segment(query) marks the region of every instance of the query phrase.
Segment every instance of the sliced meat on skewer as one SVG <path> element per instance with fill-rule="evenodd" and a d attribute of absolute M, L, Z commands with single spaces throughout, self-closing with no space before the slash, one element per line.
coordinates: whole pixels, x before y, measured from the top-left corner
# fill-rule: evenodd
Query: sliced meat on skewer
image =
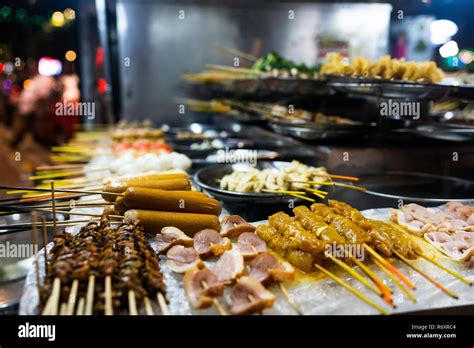
<path fill-rule="evenodd" d="M 255 233 L 251 232 L 243 232 L 238 238 L 238 249 L 241 254 L 246 260 L 251 259 L 255 257 L 259 254 L 267 251 L 266 244 L 263 240 L 258 237 Z"/>
<path fill-rule="evenodd" d="M 243 276 L 238 280 L 231 293 L 231 301 L 230 310 L 232 314 L 239 315 L 245 315 L 257 313 L 261 313 L 263 309 L 272 307 L 276 297 L 270 292 L 257 280 L 251 277 Z"/>
<path fill-rule="evenodd" d="M 230 239 L 221 236 L 217 231 L 210 229 L 206 229 L 196 233 L 193 238 L 194 240 L 194 248 L 201 258 L 204 258 L 212 256 L 218 256 L 223 254 L 227 250 L 232 249 L 232 244 Z"/>
<path fill-rule="evenodd" d="M 265 252 L 266 253 L 262 253 L 252 260 L 249 265 L 250 267 L 249 276 L 253 277 L 259 281 L 264 285 L 267 286 L 273 281 L 277 282 L 281 282 L 290 281 L 294 279 L 295 272 L 293 267 L 287 262 L 280 262 L 279 260 L 269 253 Z"/>
<path fill-rule="evenodd" d="M 243 257 L 237 250 L 233 249 L 225 252 L 215 264 L 212 270 L 218 277 L 219 281 L 224 282 L 231 282 L 236 278 L 244 273 L 244 261 Z"/>
<path fill-rule="evenodd" d="M 221 223 L 221 227 L 220 234 L 230 238 L 235 237 L 239 235 L 244 232 L 255 232 L 256 227 L 248 223 L 241 217 L 237 215 L 227 215 L 222 219 Z"/>
<path fill-rule="evenodd" d="M 183 286 L 187 297 L 190 304 L 195 308 L 201 309 L 210 307 L 213 303 L 213 298 L 223 296 L 224 290 L 224 284 L 218 280 L 217 276 L 212 271 L 205 267 L 201 268 L 197 266 L 190 269 L 185 272 L 183 280 Z"/>
<path fill-rule="evenodd" d="M 161 233 L 158 233 L 155 238 L 157 243 L 156 251 L 158 254 L 162 254 L 168 251 L 172 247 L 176 245 L 182 245 L 186 247 L 193 246 L 193 239 L 187 236 L 184 232 L 177 228 L 169 226 L 170 227 L 165 227 L 161 229 Z"/>
<path fill-rule="evenodd" d="M 195 250 L 191 247 L 185 247 L 181 245 L 175 245 L 167 252 L 167 256 L 166 265 L 174 272 L 179 273 L 183 273 L 192 268 L 198 265 L 202 264 L 202 262 L 199 258 L 199 256 Z"/>

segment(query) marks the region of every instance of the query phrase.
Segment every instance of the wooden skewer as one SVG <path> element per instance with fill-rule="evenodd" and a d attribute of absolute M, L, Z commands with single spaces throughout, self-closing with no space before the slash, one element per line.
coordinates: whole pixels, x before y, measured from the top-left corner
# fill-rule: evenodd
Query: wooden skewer
<path fill-rule="evenodd" d="M 214 70 L 218 70 L 236 73 L 241 73 L 259 75 L 263 75 L 265 74 L 261 72 L 256 70 L 251 69 L 228 66 L 212 64 L 206 64 L 206 68 L 208 68 Z"/>
<path fill-rule="evenodd" d="M 52 292 L 50 296 L 47 301 L 42 314 L 45 315 L 56 315 L 58 310 L 60 291 L 61 283 L 60 278 L 56 277 L 53 282 L 53 287 Z"/>
<path fill-rule="evenodd" d="M 391 279 L 394 283 L 408 298 L 414 302 L 417 302 L 416 297 L 401 283 L 381 262 L 374 258 L 372 260 L 383 272 L 385 274 Z"/>
<path fill-rule="evenodd" d="M 326 253 L 325 256 L 335 263 L 355 278 L 370 290 L 379 296 L 383 296 L 383 294 L 381 290 L 380 290 L 372 284 L 370 283 L 357 272 L 349 266 L 340 260 L 334 257 L 328 253 Z"/>
<path fill-rule="evenodd" d="M 30 175 L 29 180 L 49 179 L 51 178 L 66 177 L 71 176 L 80 175 L 85 173 L 85 170 L 79 170 L 77 171 L 68 171 L 70 172 L 64 171 L 60 171 L 62 172 L 44 174 L 31 176 Z M 108 171 L 108 169 L 90 169 L 92 170 L 87 170 L 87 172 L 106 171 Z"/>
<path fill-rule="evenodd" d="M 86 301 L 85 308 L 85 315 L 92 315 L 93 311 L 94 294 L 95 280 L 95 276 L 90 274 L 87 287 Z"/>
<path fill-rule="evenodd" d="M 134 290 L 130 290 L 128 291 L 128 295 L 129 311 L 130 315 L 138 315 L 138 312 L 136 302 L 136 298 Z"/>
<path fill-rule="evenodd" d="M 227 313 L 222 306 L 219 301 L 216 297 L 212 297 L 212 301 L 217 310 L 220 315 L 227 315 Z M 202 287 L 207 290 L 209 286 L 208 286 L 207 282 L 203 280 L 201 283 Z"/>
<path fill-rule="evenodd" d="M 38 166 L 34 169 L 37 171 L 47 170 L 66 169 L 79 168 L 77 167 L 81 168 L 84 166 L 81 164 L 64 164 L 60 165 L 52 165 L 42 166 Z"/>
<path fill-rule="evenodd" d="M 153 309 L 151 305 L 151 303 L 148 297 L 146 297 L 148 296 L 144 297 L 144 301 L 145 311 L 147 315 L 154 315 L 154 313 Z"/>
<path fill-rule="evenodd" d="M 61 221 L 57 223 L 57 226 L 67 226 L 73 224 L 88 222 L 94 221 L 94 219 L 86 219 L 88 220 L 82 219 L 73 219 L 71 220 L 67 220 Z M 34 224 L 30 223 L 22 223 L 18 224 L 12 224 L 5 227 L 16 229 L 14 228 L 27 228 L 32 226 Z M 52 221 L 49 221 L 45 223 L 47 227 L 51 227 L 53 226 Z"/>
<path fill-rule="evenodd" d="M 291 299 L 290 295 L 288 291 L 284 285 L 280 282 L 278 282 L 278 285 L 281 291 L 284 295 L 286 297 L 287 301 L 293 308 L 298 315 L 304 315 L 303 311 L 302 311 L 300 306 L 296 303 L 294 299 Z"/>
<path fill-rule="evenodd" d="M 359 291 L 340 279 L 332 273 L 321 266 L 317 264 L 314 264 L 319 270 L 345 288 L 351 292 L 360 299 L 365 302 L 378 311 L 382 314 L 384 315 L 388 315 L 389 313 L 384 309 L 368 298 Z"/>
<path fill-rule="evenodd" d="M 157 295 L 157 301 L 159 305 L 162 315 L 170 315 L 170 314 L 164 295 L 160 292 L 158 292 Z"/>
<path fill-rule="evenodd" d="M 217 44 L 213 44 L 214 48 L 220 51 L 231 54 L 231 55 L 235 55 L 245 59 L 253 62 L 257 60 L 259 58 L 252 55 L 242 51 L 235 49 L 227 47 L 222 46 Z"/>
<path fill-rule="evenodd" d="M 36 216 L 35 212 L 32 212 L 31 216 L 32 224 L 33 222 L 32 235 L 33 243 L 36 247 L 34 259 L 35 267 L 36 285 L 38 290 L 38 294 L 40 294 L 40 278 L 39 271 L 38 248 L 39 250 L 38 233 L 36 223 Z"/>
<path fill-rule="evenodd" d="M 74 279 L 72 284 L 68 300 L 67 304 L 66 315 L 73 315 L 76 302 L 77 294 L 78 287 L 79 283 L 77 279 Z"/>
<path fill-rule="evenodd" d="M 305 189 L 308 191 L 320 198 L 323 199 L 327 198 L 325 196 L 325 195 L 318 192 L 317 191 L 319 190 L 315 190 L 308 188 L 309 189 Z"/>
<path fill-rule="evenodd" d="M 474 285 L 473 284 L 472 281 L 471 281 L 467 279 L 457 272 L 443 265 L 434 259 L 422 253 L 423 252 L 416 251 L 417 254 L 426 260 L 440 268 L 466 284 L 470 286 Z"/>
<path fill-rule="evenodd" d="M 84 315 L 84 311 L 85 301 L 84 297 L 81 297 L 78 302 L 77 310 L 76 311 L 76 315 Z"/>
<path fill-rule="evenodd" d="M 430 282 L 449 296 L 455 299 L 459 299 L 458 295 L 448 289 L 432 278 L 424 272 L 422 271 L 416 266 L 407 259 L 405 257 L 395 250 L 392 250 L 397 257 L 411 268 L 417 272 Z"/>
<path fill-rule="evenodd" d="M 113 315 L 112 296 L 112 280 L 110 275 L 107 275 L 105 279 L 105 315 Z"/>
<path fill-rule="evenodd" d="M 365 191 L 368 189 L 358 186 L 341 183 L 335 182 L 330 182 L 310 181 L 293 181 L 291 182 L 300 183 L 304 183 L 312 185 L 327 186 L 338 186 L 352 189 L 360 191 Z"/>
<path fill-rule="evenodd" d="M 291 196 L 302 199 L 312 202 L 315 202 L 315 200 L 311 198 L 301 195 L 297 194 L 290 194 Z"/>
<path fill-rule="evenodd" d="M 377 287 L 382 293 L 382 297 L 386 303 L 394 308 L 398 307 L 393 303 L 392 290 L 388 286 L 384 284 L 380 278 L 373 272 L 362 262 L 358 260 L 350 254 L 350 259 L 357 265 L 361 268 L 364 273 L 372 280 Z"/>
<path fill-rule="evenodd" d="M 48 271 L 48 253 L 47 249 L 48 241 L 46 225 L 46 221 L 44 215 L 42 218 L 42 236 L 44 251 L 44 259 L 45 275 L 47 275 Z"/>
<path fill-rule="evenodd" d="M 56 224 L 54 223 L 55 219 L 54 217 L 57 212 L 59 214 L 70 215 L 85 216 L 100 217 L 103 215 L 101 214 L 74 212 L 62 210 L 56 210 L 55 206 L 53 206 L 53 209 L 37 208 L 33 206 L 23 207 L 25 206 L 10 206 L 10 208 L 17 209 L 20 211 L 28 211 L 32 210 L 44 212 L 52 212 L 53 214 L 53 226 L 56 227 Z M 110 219 L 111 218 L 123 219 L 123 216 L 117 215 L 109 215 Z"/>
<path fill-rule="evenodd" d="M 5 186 L 0 186 L 0 189 L 9 189 L 25 191 L 51 192 L 52 194 L 51 196 L 53 200 L 54 198 L 54 192 L 68 193 L 72 193 L 89 194 L 95 195 L 104 193 L 117 196 L 123 196 L 125 195 L 121 193 L 105 192 L 103 191 L 78 190 L 58 189 L 54 190 L 54 181 L 51 181 L 51 190 L 44 188 L 25 187 Z"/>
<path fill-rule="evenodd" d="M 54 181 L 51 181 L 51 199 L 52 203 L 53 219 L 54 233 L 58 232 L 57 231 L 57 226 L 56 209 L 55 194 L 54 185 Z"/>
<path fill-rule="evenodd" d="M 386 260 L 382 257 L 374 250 L 371 247 L 364 243 L 364 248 L 375 258 L 402 281 L 402 282 L 406 284 L 410 289 L 415 290 L 416 288 L 415 284 L 391 264 Z"/>
<path fill-rule="evenodd" d="M 63 304 L 62 302 L 60 306 L 59 315 L 61 315 L 62 316 L 67 314 L 67 304 L 63 302 Z"/>

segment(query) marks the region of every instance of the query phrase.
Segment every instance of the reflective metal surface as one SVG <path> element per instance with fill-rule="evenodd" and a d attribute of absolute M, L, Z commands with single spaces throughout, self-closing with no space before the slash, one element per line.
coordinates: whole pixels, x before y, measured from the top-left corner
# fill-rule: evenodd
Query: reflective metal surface
<path fill-rule="evenodd" d="M 217 54 L 212 48 L 215 44 L 238 49 L 258 56 L 272 50 L 290 59 L 314 65 L 320 52 L 317 39 L 326 36 L 348 42 L 350 56 L 361 55 L 372 59 L 382 55 L 388 51 L 388 33 L 391 4 L 328 4 L 285 2 L 269 3 L 257 1 L 218 1 L 182 2 L 133 0 L 118 0 L 116 5 L 117 17 L 121 90 L 124 117 L 128 120 L 141 120 L 151 118 L 158 124 L 164 123 L 177 124 L 195 121 L 199 116 L 189 112 L 180 115 L 178 105 L 175 98 L 185 96 L 185 89 L 180 77 L 186 71 L 199 71 L 205 68 L 205 64 L 233 64 L 232 57 Z"/>

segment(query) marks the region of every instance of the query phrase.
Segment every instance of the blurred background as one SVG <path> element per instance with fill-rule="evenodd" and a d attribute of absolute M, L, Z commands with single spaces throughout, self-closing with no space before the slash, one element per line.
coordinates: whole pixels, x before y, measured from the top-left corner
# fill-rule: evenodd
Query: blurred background
<path fill-rule="evenodd" d="M 0 121 L 0 155 L 6 169 L 0 173 L 0 181 L 9 184 L 25 183 L 27 174 L 35 165 L 48 162 L 49 148 L 65 142 L 78 127 L 116 123 L 120 120 L 134 121 L 151 120 L 158 128 L 164 124 L 179 125 L 195 122 L 213 122 L 213 116 L 188 112 L 185 117 L 178 113 L 177 98 L 189 96 L 189 88 L 181 77 L 183 73 L 204 70 L 206 63 L 232 65 L 232 55 L 220 54 L 215 47 L 238 50 L 257 57 L 273 51 L 286 58 L 313 66 L 321 65 L 327 52 L 339 52 L 349 59 L 359 56 L 375 59 L 385 54 L 416 61 L 433 60 L 447 72 L 469 75 L 474 66 L 474 44 L 471 0 L 320 1 L 238 1 L 68 0 L 1 0 L 0 5 Z M 54 114 L 56 102 L 92 102 L 95 107 L 94 118 L 77 116 L 58 117 Z M 356 99 L 347 98 L 343 102 L 368 114 L 372 108 Z M 242 66 L 252 66 L 243 60 Z"/>
<path fill-rule="evenodd" d="M 310 165 L 325 166 L 332 172 L 355 175 L 389 171 L 418 172 L 442 176 L 434 185 L 436 193 L 445 198 L 474 198 L 474 183 L 470 181 L 474 167 L 474 110 L 473 99 L 474 39 L 473 0 L 375 0 L 353 1 L 207 0 L 0 0 L 0 184 L 5 185 L 32 185 L 28 178 L 36 166 L 50 163 L 51 151 L 71 138 L 77 130 L 95 130 L 127 120 L 127 127 L 148 120 L 156 127 L 175 128 L 178 134 L 206 130 L 225 131 L 237 138 L 265 149 L 279 152 L 284 160 L 298 159 Z M 276 93 L 259 94 L 244 84 L 243 93 L 223 94 L 209 85 L 190 84 L 182 74 L 204 71 L 208 64 L 234 66 L 236 56 L 240 57 L 239 67 L 251 68 L 257 57 L 264 57 L 270 52 L 305 66 L 320 67 L 328 53 L 337 52 L 350 61 L 359 55 L 374 60 L 388 54 L 395 58 L 418 61 L 434 61 L 446 72 L 450 90 L 431 85 L 412 88 L 406 84 L 386 95 L 382 91 L 334 90 L 326 94 L 296 93 L 286 85 Z M 254 101 L 287 108 L 290 104 L 309 111 L 341 116 L 364 124 L 355 131 L 337 133 L 338 125 L 330 125 L 310 139 L 296 133 L 289 137 L 261 122 L 254 123 L 225 118 L 217 112 L 180 111 L 185 98 L 211 99 L 223 97 L 245 102 Z M 419 103 L 421 111 L 420 120 L 380 117 L 380 106 L 386 99 Z M 356 205 L 359 209 L 388 206 L 387 200 L 363 197 L 352 192 L 337 198 Z M 0 291 L 0 311 L 3 303 L 17 303 L 22 283 L 12 284 L 2 279 L 6 284 Z M 410 193 L 426 190 L 410 177 L 399 183 Z M 94 108 L 88 118 L 67 109 L 85 103 Z M 376 177 L 374 185 L 382 185 L 395 180 L 390 176 Z M 190 139 L 180 139 L 171 146 L 189 149 Z M 268 141 L 269 145 L 257 144 L 257 140 Z M 351 161 L 342 160 L 350 152 Z M 202 159 L 193 157 L 194 166 Z M 23 268 L 16 273 L 26 274 Z"/>

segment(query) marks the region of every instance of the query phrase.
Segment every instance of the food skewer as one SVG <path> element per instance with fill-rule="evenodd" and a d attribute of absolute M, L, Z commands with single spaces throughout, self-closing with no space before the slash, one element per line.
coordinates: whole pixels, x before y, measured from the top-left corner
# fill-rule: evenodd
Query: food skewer
<path fill-rule="evenodd" d="M 349 273 L 366 287 L 377 295 L 379 296 L 383 296 L 383 292 L 372 284 L 370 283 L 351 267 L 340 260 L 327 253 L 326 252 L 326 257 L 328 258 L 340 267 Z"/>
<path fill-rule="evenodd" d="M 45 315 L 56 315 L 57 313 L 59 302 L 59 298 L 61 283 L 60 278 L 56 277 L 53 282 L 53 289 L 51 294 L 47 301 L 42 314 Z"/>
<path fill-rule="evenodd" d="M 44 252 L 44 256 L 45 276 L 46 276 L 48 272 L 47 268 L 48 264 L 48 250 L 47 252 L 48 240 L 47 236 L 46 221 L 44 215 L 42 218 L 42 236 Z"/>
<path fill-rule="evenodd" d="M 215 296 L 212 296 L 212 301 L 217 310 L 220 315 L 227 315 L 227 313 L 219 301 Z M 202 280 L 201 284 L 206 291 L 208 289 L 208 285 L 206 281 Z"/>
<path fill-rule="evenodd" d="M 396 306 L 393 301 L 392 294 L 393 292 L 391 288 L 384 284 L 380 278 L 373 272 L 362 262 L 360 261 L 349 253 L 350 258 L 356 265 L 360 267 L 365 274 L 372 280 L 377 287 L 382 293 L 382 297 L 385 301 L 388 304 L 394 308 L 396 308 Z"/>
<path fill-rule="evenodd" d="M 136 298 L 134 290 L 130 290 L 128 291 L 128 295 L 129 311 L 130 315 L 138 315 L 138 312 L 136 302 Z"/>
<path fill-rule="evenodd" d="M 53 212 L 53 216 L 55 212 L 61 214 L 67 215 L 88 216 L 97 217 L 101 217 L 102 215 L 103 214 L 87 213 L 75 212 L 60 210 L 55 210 L 55 205 L 52 210 L 43 208 L 37 208 L 33 206 L 31 207 L 15 206 L 11 206 L 11 208 L 16 209 L 20 211 L 32 211 L 30 210 L 45 212 Z M 111 218 L 123 219 L 123 216 L 117 215 L 109 215 L 110 219 Z M 56 227 L 55 221 L 53 218 L 53 226 Z"/>
<path fill-rule="evenodd" d="M 76 315 L 84 315 L 84 307 L 85 301 L 83 297 L 81 297 L 78 302 L 76 313 Z"/>
<path fill-rule="evenodd" d="M 391 264 L 377 253 L 376 251 L 366 244 L 364 243 L 363 245 L 366 250 L 371 254 L 371 256 L 375 258 L 391 272 L 395 275 L 410 288 L 414 291 L 416 289 L 416 285 L 409 279 Z"/>
<path fill-rule="evenodd" d="M 384 309 L 368 298 L 359 291 L 348 284 L 329 271 L 324 268 L 318 264 L 314 264 L 315 268 L 316 267 L 327 276 L 329 277 L 345 288 L 351 292 L 356 296 L 362 300 L 381 313 L 381 314 L 388 315 L 389 313 Z"/>
<path fill-rule="evenodd" d="M 74 279 L 72 284 L 68 300 L 67 305 L 66 315 L 71 315 L 74 313 L 74 309 L 75 307 L 77 294 L 79 282 L 77 279 Z"/>
<path fill-rule="evenodd" d="M 405 257 L 395 250 L 393 250 L 394 254 L 403 262 L 422 276 L 449 296 L 455 299 L 459 299 L 459 296 L 442 285 L 410 262 Z"/>
<path fill-rule="evenodd" d="M 166 300 L 164 296 L 161 292 L 157 292 L 157 301 L 159 305 L 162 315 L 170 315 L 170 313 L 167 305 Z"/>
<path fill-rule="evenodd" d="M 385 266 L 380 263 L 377 259 L 373 258 L 373 262 L 381 269 L 383 273 L 389 277 L 394 283 L 408 298 L 414 302 L 416 302 L 417 301 L 415 296 L 395 277 Z"/>
<path fill-rule="evenodd" d="M 35 212 L 32 212 L 31 217 L 33 225 L 32 231 L 32 235 L 33 243 L 36 247 L 34 260 L 35 268 L 35 273 L 38 292 L 39 295 L 40 293 L 40 284 L 39 265 L 39 259 L 38 261 L 39 255 L 39 249 L 38 244 L 39 246 L 38 237 L 38 233 L 36 223 L 36 216 Z"/>
<path fill-rule="evenodd" d="M 417 254 L 426 260 L 442 269 L 443 270 L 450 274 L 464 283 L 470 286 L 474 285 L 473 284 L 472 281 L 471 281 L 467 279 L 457 272 L 443 265 L 434 259 L 420 252 L 417 252 Z"/>
<path fill-rule="evenodd" d="M 283 282 L 278 282 L 278 285 L 281 291 L 284 295 L 287 300 L 287 301 L 293 308 L 298 315 L 304 315 L 304 314 L 300 307 L 295 301 L 295 300 L 291 298 L 289 293 L 287 289 L 282 283 Z"/>
<path fill-rule="evenodd" d="M 85 307 L 85 315 L 92 315 L 93 310 L 94 294 L 95 280 L 95 276 L 90 274 L 87 287 L 87 293 Z"/>
<path fill-rule="evenodd" d="M 56 211 L 56 207 L 55 194 L 54 181 L 51 181 L 51 198 L 52 204 L 53 220 L 54 232 L 58 231 L 57 230 L 57 227 L 56 222 L 57 224 Z"/>
<path fill-rule="evenodd" d="M 105 278 L 105 315 L 113 315 L 112 296 L 112 282 L 111 275 L 107 275 Z"/>
<path fill-rule="evenodd" d="M 125 196 L 121 193 L 108 192 L 89 190 L 78 190 L 58 189 L 54 190 L 54 181 L 52 181 L 52 187 L 51 189 L 41 188 L 23 187 L 9 186 L 0 186 L 0 189 L 10 189 L 26 191 L 52 192 L 71 193 L 89 194 L 94 195 L 105 193 L 115 196 Z M 53 196 L 52 199 L 54 199 Z"/>
<path fill-rule="evenodd" d="M 154 315 L 153 309 L 151 305 L 150 301 L 148 297 L 144 297 L 144 303 L 145 311 L 147 315 Z"/>

